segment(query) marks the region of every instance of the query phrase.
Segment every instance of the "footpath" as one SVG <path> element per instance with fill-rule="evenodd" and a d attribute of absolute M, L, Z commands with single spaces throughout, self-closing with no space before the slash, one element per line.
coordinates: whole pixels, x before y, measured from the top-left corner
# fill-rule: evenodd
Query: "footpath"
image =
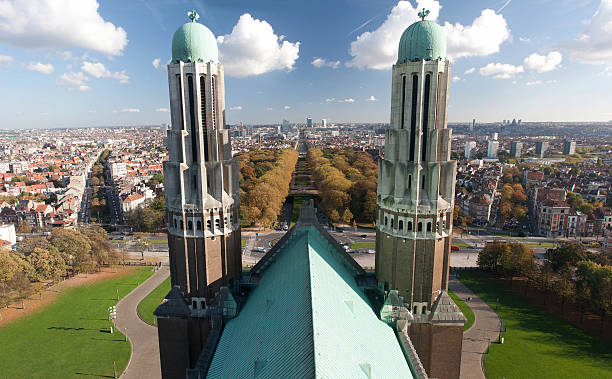
<path fill-rule="evenodd" d="M 141 320 L 137 313 L 137 306 L 143 299 L 163 282 L 169 275 L 169 268 L 164 265 L 161 269 L 123 298 L 120 301 L 117 305 L 117 316 L 115 324 L 118 329 L 128 337 L 131 345 L 131 356 L 127 366 L 121 377 L 127 379 L 145 378 L 154 379 L 161 378 L 161 369 L 159 357 L 159 351 L 157 329 Z"/>
<path fill-rule="evenodd" d="M 451 290 L 473 310 L 475 317 L 474 324 L 463 334 L 463 338 L 461 368 L 461 378 L 472 379 L 486 379 L 483 369 L 482 364 L 482 358 L 490 343 L 497 341 L 499 335 L 500 325 L 500 320 L 496 312 L 481 299 L 457 279 L 451 279 L 449 282 L 449 289 Z M 466 301 L 469 296 L 471 301 Z"/>

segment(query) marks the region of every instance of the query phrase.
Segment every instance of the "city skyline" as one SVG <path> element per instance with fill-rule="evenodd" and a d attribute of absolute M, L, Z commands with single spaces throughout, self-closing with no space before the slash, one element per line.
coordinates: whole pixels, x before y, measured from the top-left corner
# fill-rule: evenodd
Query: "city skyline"
<path fill-rule="evenodd" d="M 5 119 L 0 128 L 36 128 L 135 125 L 169 123 L 166 64 L 169 60 L 173 26 L 185 21 L 187 11 L 194 8 L 216 36 L 228 82 L 227 105 L 227 123 L 278 123 L 283 119 L 302 123 L 308 115 L 315 120 L 326 118 L 330 122 L 389 122 L 391 68 L 397 53 L 395 47 L 403 30 L 416 19 L 418 10 L 424 7 L 432 11 L 428 17 L 444 26 L 449 36 L 449 55 L 453 58 L 449 122 L 489 122 L 514 117 L 527 121 L 609 121 L 612 115 L 606 107 L 610 99 L 604 84 L 612 80 L 612 70 L 605 63 L 612 55 L 612 42 L 605 32 L 605 25 L 612 17 L 612 1 L 536 1 L 527 5 L 519 1 L 478 1 L 460 5 L 447 1 L 379 1 L 331 6 L 318 1 L 306 5 L 265 3 L 255 7 L 240 1 L 229 5 L 203 1 L 110 3 L 93 1 L 65 2 L 66 15 L 57 14 L 44 0 L 9 2 L 0 14 L 0 77 L 10 93 L 0 107 Z M 37 88 L 37 107 L 31 108 L 32 88 Z"/>

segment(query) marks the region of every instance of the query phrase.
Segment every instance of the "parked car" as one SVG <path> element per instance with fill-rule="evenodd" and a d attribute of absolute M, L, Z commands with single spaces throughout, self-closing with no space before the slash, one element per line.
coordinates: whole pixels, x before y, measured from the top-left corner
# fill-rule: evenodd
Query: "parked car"
<path fill-rule="evenodd" d="M 452 251 L 456 251 L 460 250 L 458 246 L 452 245 L 451 248 Z"/>

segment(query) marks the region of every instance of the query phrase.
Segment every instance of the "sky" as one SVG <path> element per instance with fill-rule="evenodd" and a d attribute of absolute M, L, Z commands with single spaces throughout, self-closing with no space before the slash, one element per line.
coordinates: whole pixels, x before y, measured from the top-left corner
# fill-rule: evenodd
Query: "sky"
<path fill-rule="evenodd" d="M 221 63 L 225 67 L 227 123 L 279 123 L 284 119 L 303 123 L 306 117 L 333 122 L 389 122 L 392 67 L 397 57 L 397 46 L 403 30 L 417 20 L 417 12 L 424 8 L 431 10 L 428 19 L 437 21 L 446 31 L 452 78 L 449 105 L 449 122 L 491 122 L 514 118 L 526 121 L 612 121 L 612 0 L 422 0 L 402 1 L 378 0 L 312 0 L 308 1 L 256 0 L 0 0 L 0 128 L 41 128 L 157 124 L 170 122 L 166 66 L 171 57 L 171 42 L 174 31 L 188 20 L 187 11 L 194 9 L 201 15 L 199 20 L 217 36 Z"/>

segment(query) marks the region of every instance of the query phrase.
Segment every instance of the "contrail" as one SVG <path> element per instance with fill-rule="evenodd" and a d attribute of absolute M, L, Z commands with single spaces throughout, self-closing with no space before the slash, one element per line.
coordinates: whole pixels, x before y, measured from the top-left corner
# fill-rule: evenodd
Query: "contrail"
<path fill-rule="evenodd" d="M 506 7 L 510 4 L 512 0 L 507 0 L 497 11 L 496 13 L 499 13 Z"/>
<path fill-rule="evenodd" d="M 365 22 L 356 28 L 351 31 L 348 35 L 350 35 L 363 28 L 373 21 L 375 19 L 381 16 L 380 15 L 380 14 L 369 19 Z"/>

